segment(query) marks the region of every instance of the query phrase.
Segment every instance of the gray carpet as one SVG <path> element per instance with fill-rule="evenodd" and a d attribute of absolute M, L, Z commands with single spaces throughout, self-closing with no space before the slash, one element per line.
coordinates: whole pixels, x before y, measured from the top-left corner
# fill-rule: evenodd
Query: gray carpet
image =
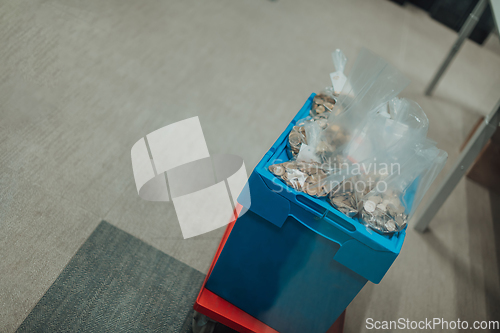
<path fill-rule="evenodd" d="M 413 6 L 402 7 L 388 1 L 358 0 L 217 1 L 47 0 L 0 0 L 0 295 L 0 333 L 14 333 L 103 218 L 114 225 L 203 273 L 207 273 L 224 228 L 184 241 L 172 202 L 158 203 L 144 201 L 137 195 L 130 159 L 130 148 L 139 138 L 161 127 L 199 115 L 210 154 L 235 154 L 243 157 L 249 174 L 312 91 L 317 92 L 330 82 L 329 73 L 334 70 L 330 54 L 338 46 L 349 56 L 348 71 L 362 46 L 386 58 L 413 81 L 402 94 L 420 104 L 430 119 L 429 137 L 450 154 L 446 171 L 455 163 L 461 144 L 480 115 L 489 113 L 497 101 L 500 88 L 500 52 L 466 41 L 431 98 L 422 93 L 458 35 Z M 396 320 L 401 317 L 413 319 L 433 318 L 486 320 L 500 293 L 498 253 L 500 246 L 495 229 L 500 215 L 491 216 L 492 203 L 487 190 L 463 179 L 430 225 L 433 232 L 422 235 L 414 232 L 411 225 L 400 256 L 379 285 L 368 284 L 350 305 L 346 319 L 346 333 L 372 332 L 364 326 L 366 318 Z M 500 48 L 497 36 L 491 35 L 490 46 Z M 444 171 L 435 185 L 446 176 Z"/>
<path fill-rule="evenodd" d="M 18 329 L 19 332 L 191 332 L 192 307 L 205 275 L 106 222 L 102 221 L 65 268 Z"/>

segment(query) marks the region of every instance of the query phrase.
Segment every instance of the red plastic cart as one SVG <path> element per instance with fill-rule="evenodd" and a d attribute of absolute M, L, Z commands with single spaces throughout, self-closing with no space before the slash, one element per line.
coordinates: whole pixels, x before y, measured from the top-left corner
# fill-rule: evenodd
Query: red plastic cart
<path fill-rule="evenodd" d="M 239 332 L 244 333 L 278 333 L 278 332 L 215 294 L 205 288 L 205 285 L 232 229 L 238 215 L 242 208 L 240 205 L 237 205 L 234 215 L 226 229 L 215 255 L 207 275 L 193 307 L 195 311 L 193 322 L 193 333 L 210 333 L 214 330 L 216 321 Z M 326 333 L 339 333 L 343 332 L 345 316 L 345 310 L 330 328 Z"/>

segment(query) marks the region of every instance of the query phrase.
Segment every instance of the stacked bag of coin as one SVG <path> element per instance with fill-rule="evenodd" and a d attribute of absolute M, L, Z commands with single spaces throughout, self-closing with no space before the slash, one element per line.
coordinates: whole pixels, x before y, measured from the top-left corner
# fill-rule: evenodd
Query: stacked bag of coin
<path fill-rule="evenodd" d="M 427 139 L 428 120 L 422 109 L 415 102 L 395 97 L 410 83 L 401 73 L 383 59 L 364 49 L 358 57 L 346 81 L 342 79 L 343 72 L 331 74 L 332 86 L 314 97 L 309 116 L 297 123 L 289 134 L 288 143 L 290 161 L 269 166 L 269 170 L 291 188 L 328 201 L 334 207 L 349 217 L 359 216 L 360 222 L 382 234 L 387 234 L 402 231 L 429 187 L 446 162 L 447 154 L 435 147 L 435 143 Z M 391 164 L 399 164 L 397 171 L 386 169 Z M 346 60 L 344 55 L 342 67 L 342 72 Z M 343 53 L 336 51 L 337 58 Z M 379 170 L 383 163 L 386 168 Z"/>

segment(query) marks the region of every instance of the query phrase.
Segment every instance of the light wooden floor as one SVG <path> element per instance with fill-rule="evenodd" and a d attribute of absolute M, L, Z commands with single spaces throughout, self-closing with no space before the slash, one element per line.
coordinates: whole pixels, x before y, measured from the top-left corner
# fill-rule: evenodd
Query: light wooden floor
<path fill-rule="evenodd" d="M 475 121 L 494 106 L 500 90 L 500 57 L 495 39 L 486 48 L 467 41 L 431 99 L 423 96 L 424 88 L 457 35 L 414 7 L 403 8 L 387 1 L 364 0 L 320 1 L 279 0 L 161 1 L 88 0 L 0 1 L 0 331 L 13 333 L 102 218 L 201 271 L 206 272 L 223 230 L 183 241 L 172 204 L 145 202 L 137 196 L 131 168 L 130 149 L 137 140 L 157 128 L 193 116 L 199 116 L 210 152 L 242 155 L 250 172 L 308 97 L 328 84 L 332 66 L 330 54 L 336 47 L 344 50 L 351 62 L 363 45 L 386 58 L 413 80 L 402 96 L 416 100 L 427 113 L 431 123 L 429 134 L 450 157 L 447 170 L 458 155 L 458 148 Z M 346 332 L 363 332 L 365 319 L 385 320 L 438 318 L 470 320 L 500 319 L 500 292 L 498 256 L 494 235 L 500 236 L 497 210 L 495 227 L 492 212 L 500 203 L 499 197 L 468 181 L 462 180 L 432 223 L 432 232 L 422 235 L 410 230 L 401 254 L 380 285 L 368 284 L 347 310 Z"/>

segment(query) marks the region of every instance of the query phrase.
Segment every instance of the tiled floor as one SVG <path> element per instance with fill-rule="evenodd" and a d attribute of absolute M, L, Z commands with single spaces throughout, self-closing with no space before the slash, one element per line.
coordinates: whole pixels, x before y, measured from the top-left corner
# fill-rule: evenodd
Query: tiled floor
<path fill-rule="evenodd" d="M 329 81 L 328 73 L 333 70 L 329 52 L 341 47 L 349 58 L 348 70 L 361 47 L 366 47 L 390 60 L 413 81 L 402 95 L 414 99 L 425 109 L 431 122 L 429 136 L 450 154 L 447 170 L 458 155 L 458 148 L 479 116 L 488 113 L 500 96 L 500 57 L 496 40 L 490 40 L 486 48 L 467 41 L 431 99 L 423 96 L 424 88 L 457 35 L 414 7 L 400 7 L 385 0 L 244 1 L 131 1 L 23 0 L 0 2 L 0 204 L 0 332 L 14 331 L 102 218 L 205 273 L 223 230 L 183 241 L 171 203 L 144 202 L 137 195 L 131 169 L 130 148 L 140 137 L 164 125 L 196 115 L 200 118 L 210 152 L 242 155 L 250 172 L 312 91 L 320 91 Z M 432 232 L 422 235 L 410 230 L 401 254 L 380 285 L 369 284 L 352 303 L 347 312 L 346 332 L 364 331 L 364 319 L 395 320 L 401 317 L 417 320 L 436 317 L 473 320 L 500 319 L 500 284 L 495 235 L 500 235 L 491 212 L 499 203 L 498 197 L 469 181 L 462 180 L 432 223 Z"/>

